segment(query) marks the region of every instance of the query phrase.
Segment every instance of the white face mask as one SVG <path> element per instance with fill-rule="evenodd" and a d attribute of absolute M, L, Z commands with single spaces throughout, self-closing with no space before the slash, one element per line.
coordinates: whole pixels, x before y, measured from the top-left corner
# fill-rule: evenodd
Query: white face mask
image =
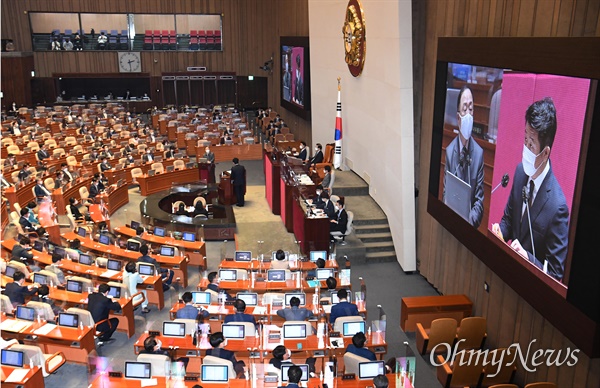
<path fill-rule="evenodd" d="M 318 197 L 321 193 L 321 191 L 319 190 L 318 191 L 317 189 L 316 194 Z"/>
<path fill-rule="evenodd" d="M 471 136 L 473 125 L 473 116 L 468 113 L 463 116 L 460 116 L 461 125 L 460 126 L 460 132 L 464 139 L 468 140 Z"/>
<path fill-rule="evenodd" d="M 530 177 L 534 175 L 542 164 L 536 168 L 535 165 L 535 161 L 538 156 L 542 154 L 543 150 L 537 156 L 528 148 L 524 144 L 523 148 L 522 161 L 523 168 L 526 175 Z"/>

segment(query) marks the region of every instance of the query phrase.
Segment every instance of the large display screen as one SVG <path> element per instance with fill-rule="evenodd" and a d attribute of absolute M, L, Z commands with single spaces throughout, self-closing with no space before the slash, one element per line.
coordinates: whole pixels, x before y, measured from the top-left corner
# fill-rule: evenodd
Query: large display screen
<path fill-rule="evenodd" d="M 280 57 L 281 69 L 280 73 L 281 97 L 281 106 L 289 110 L 302 117 L 307 118 L 310 110 L 310 70 L 308 37 L 281 37 L 280 42 Z"/>

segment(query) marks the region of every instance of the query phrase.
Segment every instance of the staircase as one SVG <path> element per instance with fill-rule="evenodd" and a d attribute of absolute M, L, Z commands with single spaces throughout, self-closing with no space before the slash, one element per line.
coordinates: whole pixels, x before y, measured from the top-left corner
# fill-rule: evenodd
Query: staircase
<path fill-rule="evenodd" d="M 391 233 L 387 219 L 379 220 L 354 220 L 354 231 L 357 238 L 362 241 L 366 249 L 365 259 L 367 263 L 384 262 L 391 262 L 397 260 Z"/>

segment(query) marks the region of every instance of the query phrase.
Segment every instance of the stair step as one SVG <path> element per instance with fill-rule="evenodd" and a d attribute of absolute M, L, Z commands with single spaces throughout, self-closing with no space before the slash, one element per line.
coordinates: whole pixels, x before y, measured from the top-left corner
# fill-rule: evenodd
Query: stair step
<path fill-rule="evenodd" d="M 384 241 L 382 242 L 374 242 L 364 243 L 367 253 L 373 252 L 390 251 L 394 251 L 394 246 L 393 241 Z"/>
<path fill-rule="evenodd" d="M 355 225 L 353 221 L 353 228 L 357 234 L 376 233 L 383 233 L 390 232 L 390 229 L 388 224 L 387 223 L 383 224 L 373 224 L 359 225 Z"/>
<path fill-rule="evenodd" d="M 364 233 L 356 234 L 357 237 L 364 243 L 377 242 L 381 242 L 392 241 L 392 234 L 389 232 L 386 232 L 382 233 Z"/>
<path fill-rule="evenodd" d="M 388 221 L 386 218 L 380 219 L 356 219 L 356 217 L 353 221 L 353 225 L 355 226 L 372 225 L 388 225 Z"/>
<path fill-rule="evenodd" d="M 391 262 L 397 261 L 397 257 L 396 257 L 395 253 L 383 251 L 384 252 L 367 252 L 365 256 L 365 259 L 367 263 Z"/>

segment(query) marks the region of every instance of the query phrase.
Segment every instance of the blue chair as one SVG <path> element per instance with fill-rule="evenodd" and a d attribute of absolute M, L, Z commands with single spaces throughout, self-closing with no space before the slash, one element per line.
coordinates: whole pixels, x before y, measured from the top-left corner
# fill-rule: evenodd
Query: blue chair
<path fill-rule="evenodd" d="M 114 50 L 116 50 L 118 47 L 118 40 L 116 35 L 112 35 L 112 33 L 109 37 L 108 43 L 109 49 Z"/>

